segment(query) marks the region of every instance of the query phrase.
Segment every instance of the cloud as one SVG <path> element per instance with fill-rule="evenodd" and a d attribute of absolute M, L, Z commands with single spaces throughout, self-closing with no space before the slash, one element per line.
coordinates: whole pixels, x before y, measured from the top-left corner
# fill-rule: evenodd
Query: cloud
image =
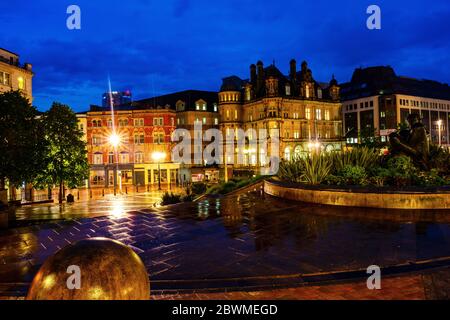
<path fill-rule="evenodd" d="M 374 65 L 392 65 L 399 74 L 433 79 L 450 83 L 449 75 L 442 66 L 449 65 L 450 35 L 447 25 L 450 18 L 450 6 L 446 0 L 425 1 L 419 0 L 378 1 L 382 9 L 382 31 L 369 31 L 365 26 L 367 15 L 365 11 L 368 4 L 349 0 L 337 1 L 250 1 L 234 0 L 215 2 L 203 0 L 133 1 L 125 4 L 121 1 L 78 1 L 82 11 L 82 30 L 75 32 L 65 29 L 66 4 L 45 0 L 29 7 L 22 3 L 0 11 L 2 21 L 9 18 L 0 35 L 1 46 L 19 53 L 24 61 L 32 62 L 35 74 L 33 85 L 36 105 L 43 111 L 55 100 L 69 104 L 78 110 L 85 110 L 90 104 L 101 103 L 101 94 L 107 89 L 107 76 L 111 77 L 115 91 L 131 87 L 135 97 L 139 98 L 186 89 L 217 90 L 223 77 L 233 74 L 248 78 L 248 66 L 261 58 L 267 66 L 274 58 L 279 69 L 287 74 L 289 59 L 308 60 L 315 77 L 321 81 L 328 81 L 334 72 L 341 83 L 349 79 L 355 67 Z"/>

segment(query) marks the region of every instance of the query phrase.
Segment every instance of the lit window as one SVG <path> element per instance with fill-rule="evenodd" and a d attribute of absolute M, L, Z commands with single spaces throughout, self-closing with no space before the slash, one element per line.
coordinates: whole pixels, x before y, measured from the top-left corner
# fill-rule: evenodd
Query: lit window
<path fill-rule="evenodd" d="M 325 120 L 329 121 L 330 119 L 330 111 L 329 110 L 325 110 L 324 112 L 324 116 Z"/>
<path fill-rule="evenodd" d="M 203 117 L 202 121 L 204 125 L 205 123 L 206 125 L 206 117 Z"/>
<path fill-rule="evenodd" d="M 10 75 L 9 73 L 1 72 L 0 73 L 0 84 L 1 84 L 5 85 L 10 86 Z"/>
<path fill-rule="evenodd" d="M 100 136 L 94 135 L 92 138 L 92 144 L 96 146 L 98 146 L 102 144 L 102 138 Z"/>
<path fill-rule="evenodd" d="M 120 163 L 129 163 L 129 157 L 128 153 L 123 152 L 123 153 L 120 154 Z"/>
<path fill-rule="evenodd" d="M 109 152 L 108 157 L 108 163 L 112 164 L 113 162 L 114 164 L 114 154 L 113 152 Z"/>
<path fill-rule="evenodd" d="M 214 104 L 214 112 L 217 112 L 217 104 Z"/>
<path fill-rule="evenodd" d="M 286 161 L 290 161 L 290 148 L 288 147 L 286 147 L 284 153 L 284 158 Z"/>
<path fill-rule="evenodd" d="M 164 133 L 154 133 L 153 136 L 153 142 L 157 144 L 165 143 L 164 142 Z"/>
<path fill-rule="evenodd" d="M 144 134 L 142 133 L 138 134 L 137 133 L 134 137 L 134 143 L 138 145 L 140 145 L 144 144 L 145 138 Z"/>
<path fill-rule="evenodd" d="M 285 90 L 286 88 L 286 95 L 291 95 L 291 89 L 290 85 L 286 85 Z"/>
<path fill-rule="evenodd" d="M 218 118 L 215 118 L 214 120 L 214 124 L 217 125 L 219 124 Z"/>
<path fill-rule="evenodd" d="M 96 154 L 94 154 L 94 158 L 93 160 L 94 164 L 102 164 L 103 162 L 103 155 L 100 153 Z"/>
<path fill-rule="evenodd" d="M 136 152 L 135 155 L 135 163 L 143 163 L 144 161 L 144 156 L 143 152 Z"/>
<path fill-rule="evenodd" d="M 134 119 L 134 125 L 135 127 L 139 127 L 144 126 L 144 119 L 142 118 L 138 118 L 140 119 Z"/>
<path fill-rule="evenodd" d="M 305 118 L 308 120 L 312 119 L 311 118 L 311 110 L 308 106 L 306 109 L 305 107 Z"/>
<path fill-rule="evenodd" d="M 156 118 L 157 117 L 153 118 L 153 125 L 156 126 L 162 126 L 163 124 L 163 119 L 162 117 Z"/>
<path fill-rule="evenodd" d="M 316 109 L 316 120 L 321 120 L 322 119 L 321 116 L 321 109 Z"/>
<path fill-rule="evenodd" d="M 236 109 L 234 113 L 235 113 L 235 119 L 238 119 L 238 113 Z"/>
<path fill-rule="evenodd" d="M 23 77 L 18 77 L 18 89 L 22 90 L 25 89 L 25 81 Z"/>

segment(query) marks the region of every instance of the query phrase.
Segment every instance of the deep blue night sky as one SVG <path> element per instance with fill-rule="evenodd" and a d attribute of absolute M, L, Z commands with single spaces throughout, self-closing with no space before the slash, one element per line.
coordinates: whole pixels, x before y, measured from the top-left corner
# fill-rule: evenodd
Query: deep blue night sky
<path fill-rule="evenodd" d="M 260 59 L 267 65 L 275 59 L 276 65 L 286 74 L 290 58 L 308 61 L 317 81 L 329 81 L 333 72 L 340 82 L 349 81 L 355 66 L 390 65 L 401 75 L 450 82 L 450 4 L 448 0 L 379 0 L 303 1 L 187 0 L 148 1 L 144 0 L 94 0 L 25 0 L 12 3 L 2 0 L 0 4 L 0 46 L 20 54 L 22 62 L 32 62 L 35 74 L 33 85 L 34 104 L 41 110 L 46 110 L 54 100 L 68 104 L 78 111 L 87 110 L 90 104 L 101 104 L 101 94 L 107 90 L 107 77 L 111 77 L 113 90 L 131 89 L 135 99 L 186 89 L 218 90 L 222 78 L 233 74 L 247 78 L 249 65 Z M 366 8 L 373 3 L 382 8 L 382 31 L 371 31 L 366 28 Z M 66 8 L 72 4 L 80 5 L 82 14 L 82 30 L 72 32 L 66 28 Z"/>

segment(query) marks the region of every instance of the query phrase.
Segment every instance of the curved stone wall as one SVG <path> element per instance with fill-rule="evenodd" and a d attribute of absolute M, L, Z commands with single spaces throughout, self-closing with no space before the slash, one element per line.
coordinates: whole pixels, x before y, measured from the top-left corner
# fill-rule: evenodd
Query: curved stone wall
<path fill-rule="evenodd" d="M 335 190 L 329 189 L 323 190 L 298 187 L 293 187 L 282 182 L 268 181 L 264 181 L 264 191 L 270 195 L 287 199 L 311 203 L 330 205 L 356 207 L 384 208 L 391 209 L 450 209 L 450 192 L 429 193 L 411 192 L 410 193 L 402 192 L 395 193 L 353 192 L 350 190 Z"/>

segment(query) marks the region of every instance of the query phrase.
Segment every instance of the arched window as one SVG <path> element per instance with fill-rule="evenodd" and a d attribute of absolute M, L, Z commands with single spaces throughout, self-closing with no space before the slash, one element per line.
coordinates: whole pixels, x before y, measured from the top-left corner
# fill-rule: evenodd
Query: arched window
<path fill-rule="evenodd" d="M 284 158 L 286 161 L 290 161 L 291 159 L 290 155 L 291 157 L 290 147 L 286 147 L 284 151 Z"/>

